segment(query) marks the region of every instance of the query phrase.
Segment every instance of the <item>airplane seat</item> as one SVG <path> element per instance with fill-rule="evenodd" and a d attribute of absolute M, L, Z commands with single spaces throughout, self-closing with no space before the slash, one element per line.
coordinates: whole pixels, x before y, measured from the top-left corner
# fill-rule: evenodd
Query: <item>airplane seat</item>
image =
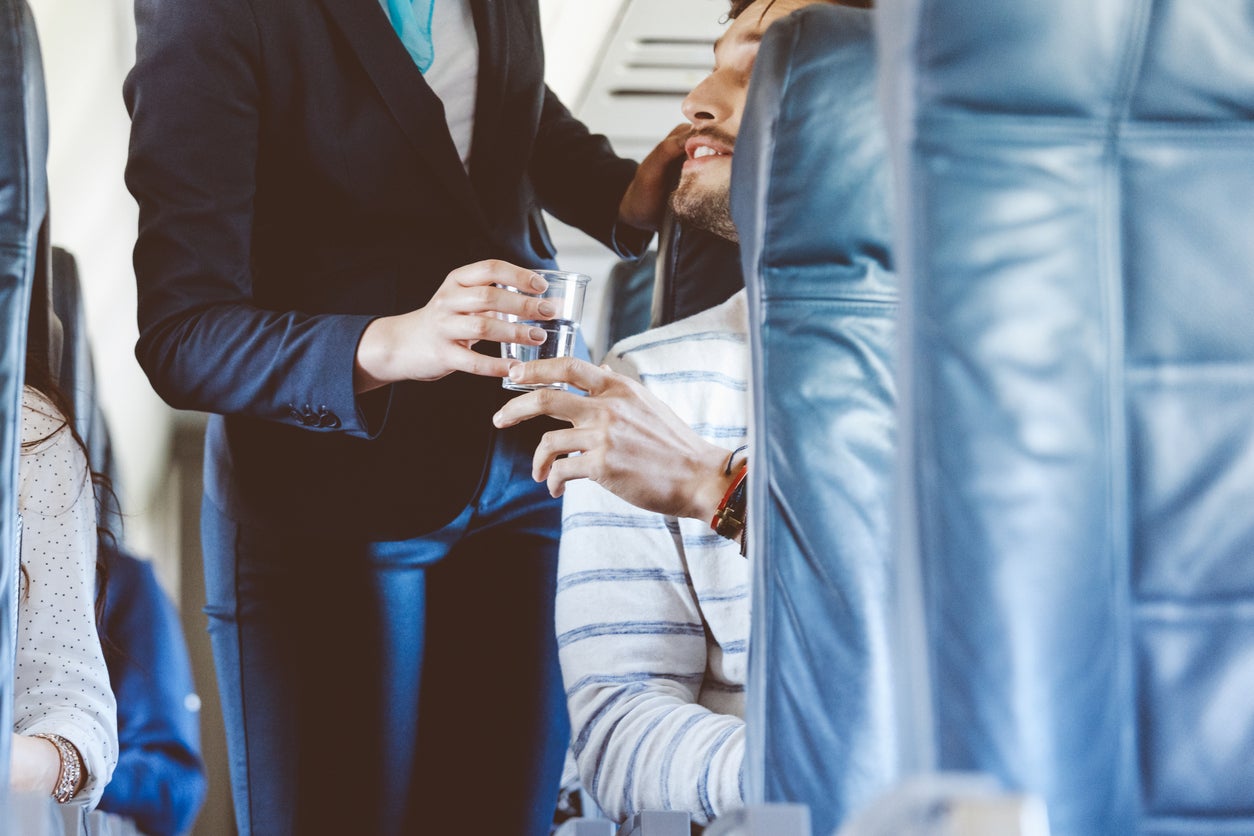
<path fill-rule="evenodd" d="M 116 489 L 118 480 L 109 433 L 96 390 L 96 380 L 87 328 L 77 261 L 74 255 L 61 247 L 51 247 L 51 310 L 62 326 L 58 383 L 72 405 L 77 430 L 87 447 L 92 471 L 108 476 Z"/>
<path fill-rule="evenodd" d="M 41 58 L 33 19 L 24 0 L 0 0 L 0 318 L 0 334 L 4 334 L 4 349 L 0 357 L 0 614 L 0 683 L 12 683 L 15 650 L 18 548 L 17 494 L 21 390 L 30 306 L 35 275 L 45 237 L 41 236 L 47 213 L 47 118 Z M 11 734 L 0 734 L 0 795 L 7 794 Z M 13 728 L 11 688 L 0 686 L 0 730 Z M 8 807 L 0 798 L 0 824 L 5 824 Z"/>
<path fill-rule="evenodd" d="M 883 86 L 897 186 L 897 252 L 902 264 L 902 374 L 903 544 L 902 585 L 919 602 L 910 675 L 900 690 L 912 702 L 911 769 L 977 771 L 1044 798 L 1053 834 L 1216 834 L 1254 831 L 1254 513 L 1254 291 L 1254 7 L 1247 3 L 1118 0 L 1030 4 L 985 0 L 882 0 L 879 13 Z"/>
<path fill-rule="evenodd" d="M 610 348 L 622 339 L 642 332 L 650 328 L 652 297 L 656 274 L 656 251 L 651 250 L 637 259 L 620 260 L 612 266 L 606 278 L 606 288 L 596 323 L 597 340 L 588 342 L 593 362 L 600 362 Z"/>
<path fill-rule="evenodd" d="M 680 221 L 668 206 L 658 233 L 658 249 L 655 264 L 651 314 L 649 327 L 658 327 L 687 317 L 721 304 L 745 286 L 738 245 L 715 234 Z M 674 183 L 678 184 L 678 167 L 673 172 Z"/>
<path fill-rule="evenodd" d="M 809 804 L 814 832 L 824 835 L 896 777 L 888 624 L 892 576 L 891 520 L 895 458 L 894 326 L 897 291 L 890 242 L 888 163 L 875 91 L 875 48 L 870 11 L 817 3 L 773 24 L 760 47 L 734 156 L 731 194 L 748 294 L 752 401 L 750 438 L 749 557 L 754 562 L 745 780 L 748 803 L 787 802 Z"/>

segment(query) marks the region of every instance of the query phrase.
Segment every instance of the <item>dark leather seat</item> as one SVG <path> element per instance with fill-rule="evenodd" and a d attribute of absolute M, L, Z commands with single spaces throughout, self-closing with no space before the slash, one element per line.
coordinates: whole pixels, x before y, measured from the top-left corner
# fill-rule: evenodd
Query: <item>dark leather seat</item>
<path fill-rule="evenodd" d="M 750 312 L 753 407 L 750 456 L 749 544 L 754 567 L 752 640 L 747 702 L 749 738 L 746 779 L 749 802 L 800 802 L 810 805 L 814 832 L 823 835 L 889 785 L 896 774 L 888 634 L 892 560 L 891 518 L 895 435 L 894 322 L 897 293 L 889 244 L 888 169 L 875 92 L 874 40 L 868 11 L 818 3 L 773 25 L 761 45 L 734 157 L 732 208 L 739 234 Z"/>
<path fill-rule="evenodd" d="M 46 167 L 48 140 L 42 65 L 33 21 L 24 0 L 0 0 L 0 333 L 4 338 L 4 349 L 0 356 L 0 614 L 0 682 L 12 682 L 14 622 L 10 615 L 16 610 L 17 518 L 16 484 L 20 433 L 20 406 L 28 317 L 35 274 L 46 245 L 47 188 Z M 0 786 L 8 786 L 10 734 L 0 735 Z M 11 696 L 8 688 L 0 690 L 0 729 L 12 729 Z"/>
<path fill-rule="evenodd" d="M 58 383 L 69 399 L 74 412 L 77 431 L 87 447 L 91 467 L 94 472 L 107 475 L 116 489 L 118 476 L 108 430 L 95 388 L 95 375 L 76 258 L 61 247 L 53 247 L 51 255 L 50 287 L 52 312 L 61 325 L 61 342 L 59 350 Z"/>
<path fill-rule="evenodd" d="M 905 470 L 913 484 L 903 512 L 911 569 L 923 602 L 923 669 L 907 685 L 920 711 L 916 767 L 985 772 L 1045 798 L 1054 835 L 1254 833 L 1254 321 L 1254 5 L 1190 0 L 1018 3 L 1001 0 L 887 0 L 880 13 L 900 196 Z"/>
<path fill-rule="evenodd" d="M 739 249 L 736 244 L 715 234 L 683 223 L 668 209 L 659 233 L 651 312 L 650 327 L 656 327 L 688 317 L 722 303 L 744 287 L 744 278 L 741 269 Z"/>

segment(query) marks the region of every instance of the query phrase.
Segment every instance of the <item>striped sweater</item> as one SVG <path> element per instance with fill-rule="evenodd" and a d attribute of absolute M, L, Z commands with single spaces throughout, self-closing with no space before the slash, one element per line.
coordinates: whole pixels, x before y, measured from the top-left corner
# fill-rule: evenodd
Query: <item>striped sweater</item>
<path fill-rule="evenodd" d="M 649 809 L 686 809 L 703 823 L 744 802 L 741 772 L 745 741 L 743 714 L 749 616 L 749 568 L 737 545 L 714 534 L 704 521 L 667 517 L 635 508 L 587 479 L 569 483 L 565 495 L 556 612 L 559 651 L 572 722 L 572 746 L 583 785 L 608 815 L 620 820 L 634 812 Z M 687 319 L 619 342 L 606 360 L 616 371 L 638 378 L 706 439 L 729 450 L 745 442 L 748 410 L 748 359 L 745 297 L 742 291 L 724 304 Z"/>

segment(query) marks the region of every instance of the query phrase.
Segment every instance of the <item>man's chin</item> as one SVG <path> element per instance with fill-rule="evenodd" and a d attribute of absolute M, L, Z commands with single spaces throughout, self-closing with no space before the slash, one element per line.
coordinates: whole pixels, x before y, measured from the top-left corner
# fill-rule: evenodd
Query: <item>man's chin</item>
<path fill-rule="evenodd" d="M 687 225 L 705 230 L 733 242 L 738 242 L 738 235 L 730 215 L 729 185 L 725 183 L 718 188 L 704 188 L 696 182 L 695 176 L 685 174 L 671 197 L 671 205 L 676 217 Z"/>

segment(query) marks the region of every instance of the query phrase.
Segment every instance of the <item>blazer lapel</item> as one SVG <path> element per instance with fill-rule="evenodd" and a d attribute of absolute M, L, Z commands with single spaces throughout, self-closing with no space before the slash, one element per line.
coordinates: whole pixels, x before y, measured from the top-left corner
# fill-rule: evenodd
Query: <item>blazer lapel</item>
<path fill-rule="evenodd" d="M 479 58 L 474 131 L 472 139 L 470 171 L 471 180 L 481 200 L 489 200 L 494 178 L 494 168 L 489 157 L 503 127 L 500 123 L 509 61 L 508 26 L 503 16 L 507 13 L 506 4 L 495 0 L 470 0 L 479 46 Z"/>
<path fill-rule="evenodd" d="M 488 221 L 470 183 L 448 131 L 442 103 L 425 81 L 388 22 L 386 15 L 375 0 L 320 0 L 345 37 L 396 122 L 414 146 L 427 160 L 436 176 L 454 198 L 487 229 Z"/>

